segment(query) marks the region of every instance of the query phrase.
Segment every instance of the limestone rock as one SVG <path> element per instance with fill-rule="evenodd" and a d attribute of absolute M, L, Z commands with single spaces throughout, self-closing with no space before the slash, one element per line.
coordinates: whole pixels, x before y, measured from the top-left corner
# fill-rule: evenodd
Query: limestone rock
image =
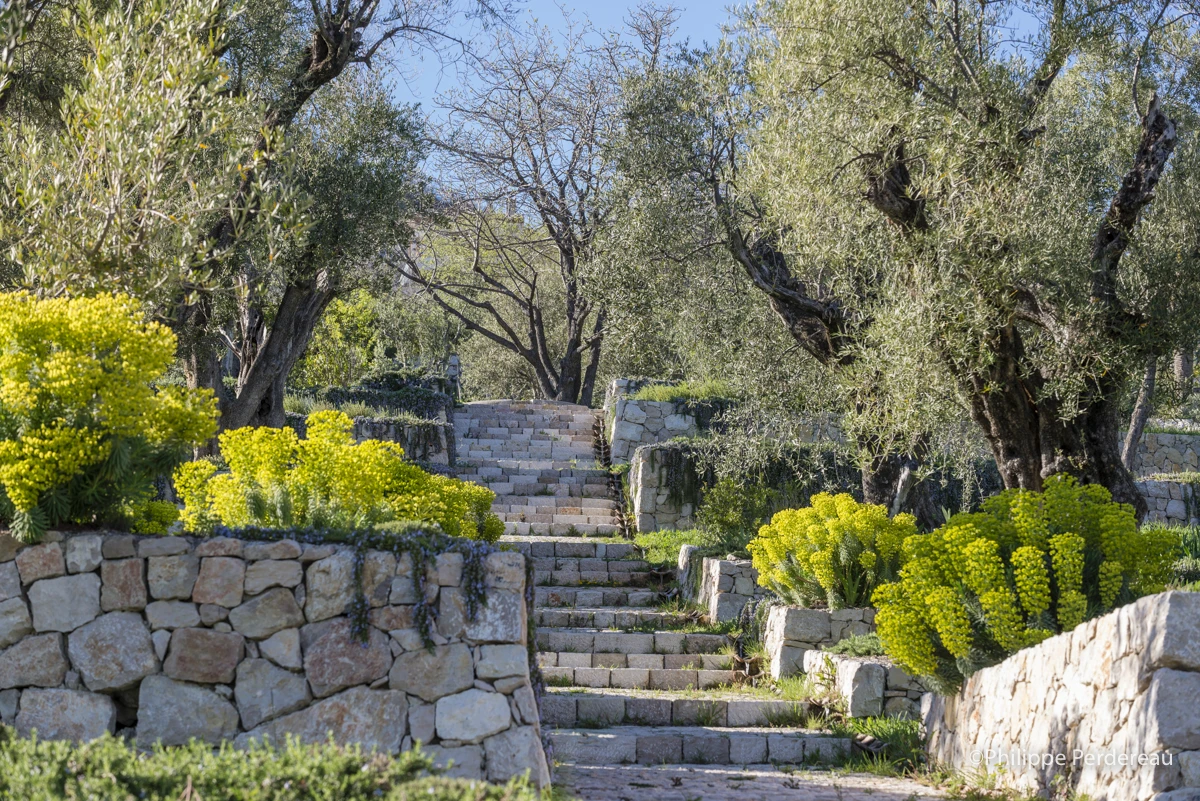
<path fill-rule="evenodd" d="M 475 780 L 484 780 L 483 761 L 483 747 L 479 745 L 469 745 L 454 747 L 445 747 L 438 745 L 431 745 L 424 749 L 434 762 L 435 766 L 444 770 L 442 775 L 448 778 Z"/>
<path fill-rule="evenodd" d="M 201 604 L 213 604 L 228 608 L 236 607 L 242 602 L 246 569 L 246 564 L 241 559 L 221 556 L 204 558 L 192 594 L 192 601 Z"/>
<path fill-rule="evenodd" d="M 473 686 L 474 676 L 471 651 L 465 644 L 458 644 L 436 646 L 431 652 L 423 648 L 406 652 L 397 657 L 389 675 L 389 687 L 394 690 L 401 690 L 431 702 Z"/>
<path fill-rule="evenodd" d="M 6 563 L 13 560 L 20 549 L 24 547 L 24 543 L 7 534 L 0 534 L 0 563 Z"/>
<path fill-rule="evenodd" d="M 245 576 L 245 593 L 252 596 L 257 595 L 272 587 L 295 588 L 303 579 L 303 572 L 299 562 L 291 560 L 262 560 L 251 563 L 246 569 Z"/>
<path fill-rule="evenodd" d="M 249 731 L 264 722 L 306 706 L 312 699 L 304 676 L 277 667 L 264 659 L 250 659 L 242 663 L 237 670 L 237 678 L 234 692 L 243 727 Z"/>
<path fill-rule="evenodd" d="M 101 607 L 103 611 L 138 611 L 144 609 L 147 603 L 147 590 L 144 578 L 144 560 L 135 558 L 108 560 L 102 562 L 100 570 L 102 582 L 101 599 Z"/>
<path fill-rule="evenodd" d="M 163 672 L 172 679 L 207 684 L 226 684 L 233 681 L 237 667 L 244 655 L 244 640 L 241 634 L 225 633 L 208 629 L 184 628 L 173 631 L 168 656 L 163 665 Z"/>
<path fill-rule="evenodd" d="M 481 649 L 481 655 L 480 660 L 476 666 L 476 676 L 481 679 L 492 679 L 523 675 L 528 672 L 528 651 L 523 645 L 483 645 Z"/>
<path fill-rule="evenodd" d="M 0 723 L 11 726 L 14 725 L 20 699 L 21 691 L 16 689 L 7 689 L 0 691 Z"/>
<path fill-rule="evenodd" d="M 29 737 L 35 730 L 39 740 L 70 740 L 78 742 L 90 741 L 115 731 L 116 719 L 116 706 L 108 696 L 88 692 L 62 689 L 29 689 L 22 694 L 20 710 L 15 719 L 18 737 Z"/>
<path fill-rule="evenodd" d="M 19 596 L 0 602 L 0 648 L 5 648 L 19 641 L 33 631 L 30 615 L 24 601 Z"/>
<path fill-rule="evenodd" d="M 432 740 L 435 734 L 436 716 L 436 708 L 434 704 L 413 700 L 409 701 L 408 724 L 410 736 L 415 740 L 427 745 Z"/>
<path fill-rule="evenodd" d="M 244 549 L 243 541 L 233 538 L 219 537 L 206 540 L 197 546 L 194 552 L 197 557 L 242 557 Z"/>
<path fill-rule="evenodd" d="M 82 535 L 69 538 L 65 543 L 65 557 L 67 572 L 72 573 L 94 572 L 101 565 L 102 558 L 101 550 L 103 538 L 99 535 Z"/>
<path fill-rule="evenodd" d="M 324 743 L 330 735 L 339 743 L 360 744 L 366 750 L 375 749 L 383 753 L 397 753 L 406 732 L 407 699 L 403 693 L 385 690 L 371 690 L 364 687 L 356 687 L 320 701 L 305 709 L 276 719 L 238 737 L 234 744 L 244 748 L 251 740 L 265 739 L 281 746 L 289 735 L 295 736 L 302 744 Z"/>
<path fill-rule="evenodd" d="M 501 694 L 473 688 L 460 693 L 440 698 L 436 705 L 436 734 L 443 740 L 454 740 L 465 743 L 475 743 L 509 728 L 512 719 L 507 697 Z"/>
<path fill-rule="evenodd" d="M 94 692 L 109 692 L 123 690 L 135 685 L 142 679 L 159 671 L 159 663 L 149 631 L 138 613 L 114 612 L 104 615 L 72 633 L 68 640 L 68 652 L 73 666 L 80 673 L 85 685 Z"/>
<path fill-rule="evenodd" d="M 229 615 L 229 609 L 224 607 L 213 604 L 202 604 L 199 608 L 199 615 L 201 623 L 206 626 L 213 626 L 219 622 L 227 620 Z"/>
<path fill-rule="evenodd" d="M 387 675 L 391 664 L 391 651 L 387 635 L 372 627 L 368 627 L 368 639 L 365 645 L 353 637 L 350 620 L 342 618 L 331 622 L 320 635 L 304 648 L 304 668 L 315 697 L 325 697 L 351 686 L 371 683 Z"/>
<path fill-rule="evenodd" d="M 370 624 L 383 631 L 389 632 L 414 627 L 414 606 L 385 606 L 370 611 L 368 617 Z"/>
<path fill-rule="evenodd" d="M 36 631 L 43 632 L 48 631 L 69 632 L 93 620 L 100 615 L 100 577 L 91 573 L 42 580 L 34 583 L 28 591 L 32 613 L 33 625 Z"/>
<path fill-rule="evenodd" d="M 480 642 L 512 642 L 524 644 L 527 632 L 526 608 L 523 596 L 517 592 L 500 590 L 493 590 L 488 593 L 488 604 L 479 610 L 475 621 L 467 621 L 465 635 L 468 639 Z"/>
<path fill-rule="evenodd" d="M 292 593 L 285 588 L 275 588 L 253 598 L 230 611 L 229 620 L 235 630 L 251 639 L 264 639 L 284 629 L 297 627 L 304 624 L 305 618 Z"/>
<path fill-rule="evenodd" d="M 188 553 L 191 547 L 186 538 L 178 537 L 151 536 L 140 538 L 137 542 L 137 555 L 141 558 L 170 556 Z"/>
<path fill-rule="evenodd" d="M 180 745 L 194 739 L 213 744 L 235 737 L 238 731 L 238 714 L 234 706 L 212 691 L 197 686 L 174 681 L 164 676 L 150 676 L 141 682 L 138 701 L 137 743 L 140 748 L 147 748 L 160 741 L 163 745 Z"/>
<path fill-rule="evenodd" d="M 36 581 L 64 575 L 66 569 L 61 546 L 57 543 L 45 543 L 22 549 L 16 556 L 16 563 L 23 585 L 29 585 Z"/>
<path fill-rule="evenodd" d="M 160 661 L 166 658 L 167 653 L 171 637 L 171 632 L 165 629 L 152 632 L 151 637 L 156 655 Z"/>
<path fill-rule="evenodd" d="M 299 630 L 293 628 L 277 632 L 268 638 L 258 643 L 261 655 L 283 668 L 298 670 L 303 667 L 301 652 Z"/>
<path fill-rule="evenodd" d="M 353 598 L 354 593 L 353 576 L 353 554 L 348 551 L 341 551 L 325 559 L 312 563 L 307 570 L 307 595 L 304 613 L 309 622 L 316 622 L 344 614 Z"/>
<path fill-rule="evenodd" d="M 525 559 L 520 553 L 511 551 L 498 551 L 490 554 L 486 557 L 485 564 L 487 572 L 486 577 L 486 587 L 495 589 L 519 591 L 524 590 L 525 578 Z"/>
<path fill-rule="evenodd" d="M 136 539 L 133 535 L 123 534 L 105 536 L 102 547 L 102 555 L 104 559 L 118 559 L 131 558 L 137 556 L 137 548 Z"/>
<path fill-rule="evenodd" d="M 202 622 L 195 604 L 185 601 L 154 601 L 145 607 L 145 616 L 152 630 L 188 628 L 197 626 Z"/>
<path fill-rule="evenodd" d="M 821 643 L 829 640 L 831 633 L 829 612 L 822 610 L 813 610 L 794 607 L 776 606 L 771 609 L 768 618 L 768 629 L 774 632 L 779 632 L 783 639 L 809 643 Z"/>
<path fill-rule="evenodd" d="M 295 559 L 301 556 L 302 550 L 300 544 L 292 540 L 282 540 L 274 542 L 247 542 L 244 547 L 244 558 L 248 561 Z"/>
<path fill-rule="evenodd" d="M 0 689 L 30 687 L 54 687 L 63 683 L 68 669 L 67 661 L 62 649 L 62 634 L 50 633 L 26 638 L 0 653 Z"/>
<path fill-rule="evenodd" d="M 550 782 L 548 765 L 537 729 L 531 726 L 515 726 L 484 741 L 484 746 L 487 759 L 487 781 L 501 783 L 530 770 L 530 778 L 537 787 L 547 787 Z"/>
<path fill-rule="evenodd" d="M 190 599 L 199 571 L 199 558 L 192 554 L 183 554 L 170 556 L 156 556 L 149 558 L 147 575 L 151 598 L 162 600 L 176 599 L 185 600 Z M 139 543 L 139 553 L 143 553 L 141 547 L 144 543 Z"/>
<path fill-rule="evenodd" d="M 6 601 L 21 596 L 21 585 L 19 572 L 14 561 L 6 562 L 0 563 L 0 602 Z"/>

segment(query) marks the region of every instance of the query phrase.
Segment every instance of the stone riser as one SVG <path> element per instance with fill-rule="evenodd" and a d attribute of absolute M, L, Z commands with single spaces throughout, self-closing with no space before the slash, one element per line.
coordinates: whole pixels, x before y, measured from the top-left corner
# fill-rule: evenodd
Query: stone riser
<path fill-rule="evenodd" d="M 536 483 L 516 484 L 494 480 L 483 480 L 478 477 L 459 473 L 458 479 L 475 483 L 490 489 L 494 492 L 500 492 L 509 497 L 513 497 L 516 492 L 525 491 L 527 498 L 568 498 L 578 503 L 581 499 L 594 500 L 609 500 L 609 491 L 606 483 L 567 482 L 563 483 Z"/>
<path fill-rule="evenodd" d="M 536 608 L 533 612 L 536 625 L 550 627 L 607 628 L 633 628 L 645 625 L 666 626 L 682 624 L 689 620 L 682 614 L 644 610 L 603 608 L 583 609 L 558 609 Z"/>
<path fill-rule="evenodd" d="M 656 591 L 637 589 L 607 588 L 581 588 L 554 586 L 540 586 L 535 589 L 535 606 L 541 609 L 549 608 L 614 606 L 625 607 L 646 607 L 658 604 L 661 595 Z"/>
<path fill-rule="evenodd" d="M 706 727 L 666 728 L 627 727 L 605 730 L 556 730 L 549 735 L 557 760 L 586 765 L 629 764 L 757 764 L 770 762 L 780 764 L 826 764 L 847 757 L 851 751 L 851 740 L 805 732 L 773 732 L 769 730 L 724 730 Z"/>
<path fill-rule="evenodd" d="M 566 574 L 571 573 L 586 574 L 596 572 L 619 573 L 643 573 L 649 571 L 649 563 L 640 559 L 559 557 L 532 557 L 533 564 L 535 571 L 553 571 Z"/>
<path fill-rule="evenodd" d="M 539 558 L 555 557 L 619 559 L 632 556 L 637 552 L 633 543 L 591 542 L 573 538 L 530 536 L 518 538 L 506 536 L 501 540 L 524 555 Z"/>
<path fill-rule="evenodd" d="M 727 636 L 718 634 L 670 632 L 628 632 L 562 628 L 543 628 L 536 633 L 539 650 L 558 652 L 628 654 L 715 654 L 732 642 Z"/>
<path fill-rule="evenodd" d="M 574 686 L 596 688 L 671 690 L 706 689 L 730 685 L 736 681 L 736 673 L 730 670 L 657 669 L 633 668 L 596 668 L 544 667 L 541 672 L 548 682 L 569 682 Z"/>
<path fill-rule="evenodd" d="M 458 464 L 463 467 L 496 467 L 507 470 L 511 475 L 513 471 L 549 471 L 566 470 L 577 471 L 584 470 L 596 473 L 603 474 L 603 470 L 597 466 L 590 453 L 587 458 L 571 459 L 502 459 L 464 456 L 458 460 Z"/>
<path fill-rule="evenodd" d="M 519 522 L 505 522 L 505 534 L 514 535 L 523 535 L 527 534 L 561 536 L 612 536 L 620 533 L 620 527 L 614 523 L 606 524 L 590 524 L 574 525 L 558 523 L 554 524 Z"/>
<path fill-rule="evenodd" d="M 555 513 L 596 514 L 597 510 L 615 511 L 617 507 L 615 502 L 607 498 L 577 498 L 548 495 L 536 496 L 536 490 L 534 496 L 513 494 L 504 495 L 498 494 L 493 504 L 493 509 L 509 507 L 505 511 L 525 511 L 536 514 Z"/>
<path fill-rule="evenodd" d="M 812 708 L 805 702 L 752 699 L 729 699 L 677 698 L 668 693 L 661 697 L 624 696 L 618 693 L 582 693 L 551 688 L 541 699 L 542 721 L 544 725 L 562 728 L 572 728 L 583 722 L 608 726 L 696 726 L 701 724 L 718 727 L 771 727 L 770 717 L 795 717 L 808 714 Z"/>
<path fill-rule="evenodd" d="M 493 506 L 492 510 L 505 522 L 538 524 L 549 525 L 575 526 L 615 524 L 616 517 L 614 513 L 610 511 L 593 515 L 571 514 L 527 514 L 523 512 L 510 512 L 498 510 Z"/>
<path fill-rule="evenodd" d="M 463 448 L 458 452 L 466 454 L 466 458 L 473 459 L 493 459 L 499 461 L 535 461 L 544 460 L 569 462 L 573 460 L 581 461 L 590 461 L 594 458 L 592 452 L 566 448 L 546 449 L 471 449 Z"/>
<path fill-rule="evenodd" d="M 613 669 L 628 668 L 648 670 L 731 670 L 733 657 L 722 654 L 648 654 L 553 652 L 543 652 L 538 653 L 538 664 L 543 667 L 592 668 L 606 668 Z"/>
<path fill-rule="evenodd" d="M 586 572 L 570 571 L 535 571 L 535 583 L 539 586 L 560 586 L 583 587 L 594 586 L 617 587 L 647 587 L 653 584 L 653 576 L 646 572 L 623 572 L 591 571 Z"/>
<path fill-rule="evenodd" d="M 521 469 L 507 468 L 492 464 L 474 465 L 466 465 L 474 469 L 461 469 L 465 466 L 460 463 L 459 476 L 490 480 L 494 483 L 515 483 L 521 485 L 531 485 L 560 484 L 571 485 L 588 483 L 607 485 L 607 473 L 603 470 L 592 468 Z"/>
<path fill-rule="evenodd" d="M 494 513 L 506 515 L 510 521 L 520 522 L 523 517 L 526 522 L 599 523 L 608 521 L 616 517 L 616 510 L 611 506 L 582 507 L 580 499 L 564 498 L 560 506 L 552 500 L 548 505 L 542 498 L 524 498 L 524 503 L 514 503 L 494 502 L 491 509 Z M 605 503 L 604 499 L 587 499 L 592 502 Z"/>

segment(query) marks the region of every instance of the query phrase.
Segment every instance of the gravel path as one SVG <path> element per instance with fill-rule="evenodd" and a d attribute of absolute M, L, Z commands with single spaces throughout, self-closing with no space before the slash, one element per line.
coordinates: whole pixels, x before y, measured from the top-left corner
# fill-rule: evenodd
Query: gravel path
<path fill-rule="evenodd" d="M 771 765 L 753 765 L 738 769 L 733 766 L 701 766 L 677 765 L 645 766 L 629 765 L 595 766 L 564 765 L 556 768 L 554 783 L 574 798 L 586 801 L 926 801 L 945 798 L 940 792 L 912 781 L 861 774 L 847 775 L 815 770 L 782 771 Z"/>

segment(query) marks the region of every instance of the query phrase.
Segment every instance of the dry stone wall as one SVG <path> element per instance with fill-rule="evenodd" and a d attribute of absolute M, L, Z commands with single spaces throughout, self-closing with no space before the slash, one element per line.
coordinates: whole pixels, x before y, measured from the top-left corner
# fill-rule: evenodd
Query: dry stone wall
<path fill-rule="evenodd" d="M 1195 801 L 1200 798 L 1200 633 L 1200 593 L 1170 592 L 1145 598 L 1018 653 L 998 665 L 976 672 L 955 696 L 925 695 L 922 708 L 931 759 L 968 772 L 988 770 L 1000 784 L 1025 792 L 1049 794 L 1058 780 L 1077 795 L 1100 801 Z"/>
<path fill-rule="evenodd" d="M 1147 521 L 1161 522 L 1173 525 L 1200 525 L 1200 499 L 1196 498 L 1195 485 L 1185 482 L 1157 480 L 1145 480 L 1136 482 L 1148 506 Z"/>
<path fill-rule="evenodd" d="M 687 575 L 694 567 L 692 554 L 697 550 L 696 546 L 686 545 L 681 547 L 678 565 L 681 585 L 685 588 L 685 597 L 696 602 L 704 608 L 712 622 L 737 621 L 747 603 L 769 597 L 771 593 L 757 584 L 757 573 L 750 560 L 722 559 L 706 557 L 699 561 L 700 575 L 694 600 L 690 597 L 693 585 Z"/>
<path fill-rule="evenodd" d="M 637 448 L 630 463 L 628 485 L 638 531 L 646 532 L 660 530 L 685 530 L 695 526 L 696 503 L 692 500 L 674 496 L 666 485 L 664 470 L 655 460 L 655 447 L 651 445 Z"/>
<path fill-rule="evenodd" d="M 1200 434 L 1166 433 L 1144 433 L 1134 459 L 1133 470 L 1134 476 L 1147 476 L 1162 473 L 1188 472 L 1200 470 Z"/>
<path fill-rule="evenodd" d="M 842 702 L 849 717 L 873 717 L 882 716 L 915 719 L 919 714 L 921 696 L 928 690 L 920 681 L 885 657 L 878 656 L 860 657 L 829 653 L 814 649 L 805 651 L 803 659 L 804 672 L 813 682 L 815 686 L 833 694 Z"/>
<path fill-rule="evenodd" d="M 280 743 L 290 734 L 309 744 L 333 739 L 393 754 L 422 741 L 441 763 L 453 760 L 451 775 L 500 781 L 528 771 L 540 786 L 549 781 L 528 657 L 525 558 L 518 552 L 493 552 L 486 557 L 487 604 L 472 621 L 466 613 L 462 554 L 444 553 L 426 573 L 425 594 L 438 610 L 433 650 L 427 649 L 414 623 L 417 595 L 411 556 L 368 551 L 362 566 L 362 585 L 370 608 L 366 643 L 355 636 L 348 612 L 355 595 L 355 552 L 346 546 L 110 534 L 88 533 L 62 537 L 52 533 L 43 544 L 24 546 L 0 534 L 0 718 L 25 737 L 36 730 L 40 738 L 86 740 L 123 729 L 141 745 L 232 741 L 240 747 L 255 739 Z"/>
<path fill-rule="evenodd" d="M 875 630 L 875 610 L 870 608 L 830 610 L 778 605 L 769 610 L 763 639 L 771 660 L 770 670 L 773 678 L 783 678 L 805 672 L 805 660 L 807 652 L 818 651 L 824 645 L 834 644 L 850 636 L 868 634 Z"/>

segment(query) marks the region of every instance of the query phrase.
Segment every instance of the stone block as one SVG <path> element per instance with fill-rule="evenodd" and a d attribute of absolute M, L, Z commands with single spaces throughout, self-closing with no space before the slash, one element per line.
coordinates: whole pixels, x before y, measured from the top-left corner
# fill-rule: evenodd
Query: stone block
<path fill-rule="evenodd" d="M 370 684 L 386 676 L 393 663 L 388 636 L 376 628 L 369 627 L 366 647 L 353 635 L 351 620 L 340 618 L 330 622 L 316 639 L 304 647 L 304 668 L 314 695 L 319 698 L 326 697 L 348 687 L 363 684 Z M 302 631 L 302 644 L 306 634 Z"/>
<path fill-rule="evenodd" d="M 90 573 L 41 580 L 34 583 L 28 591 L 34 629 L 39 632 L 54 631 L 67 633 L 93 620 L 100 615 L 100 576 Z"/>
<path fill-rule="evenodd" d="M 67 573 L 62 548 L 58 543 L 44 543 L 25 548 L 17 553 L 15 559 L 21 580 L 24 585 L 29 585 L 37 581 L 61 576 Z"/>
<path fill-rule="evenodd" d="M 144 560 L 135 558 L 127 558 L 116 560 L 106 560 L 101 563 L 101 608 L 103 612 L 120 611 L 140 611 L 147 606 L 147 589 L 144 577 Z"/>
<path fill-rule="evenodd" d="M 264 639 L 284 629 L 296 628 L 304 624 L 305 617 L 295 599 L 293 593 L 284 588 L 276 588 L 267 591 L 230 610 L 229 620 L 234 630 L 253 640 Z"/>
<path fill-rule="evenodd" d="M 201 618 L 195 604 L 185 601 L 154 601 L 147 605 L 144 611 L 146 619 L 150 626 L 151 630 L 189 628 L 200 626 Z"/>
<path fill-rule="evenodd" d="M 728 702 L 722 700 L 700 699 L 684 699 L 675 699 L 672 703 L 672 724 L 678 726 L 718 726 L 723 727 L 728 725 Z"/>
<path fill-rule="evenodd" d="M 617 696 L 584 695 L 576 698 L 576 725 L 584 725 L 608 727 L 622 724 L 626 714 L 626 698 Z"/>
<path fill-rule="evenodd" d="M 136 539 L 137 554 L 140 558 L 174 556 L 188 553 L 190 549 L 190 543 L 183 537 L 169 537 L 151 536 L 142 538 Z"/>
<path fill-rule="evenodd" d="M 556 694 L 545 694 L 542 699 L 541 706 L 542 724 L 549 727 L 561 727 L 568 728 L 576 725 L 576 699 L 571 696 Z"/>
<path fill-rule="evenodd" d="M 830 612 L 823 610 L 813 610 L 793 607 L 775 606 L 769 613 L 767 626 L 769 635 L 774 632 L 779 639 L 813 643 L 827 642 L 831 637 Z"/>
<path fill-rule="evenodd" d="M 711 734 L 693 735 L 684 734 L 683 739 L 683 758 L 687 763 L 712 764 L 730 764 L 730 746 L 728 738 L 722 735 Z"/>
<path fill-rule="evenodd" d="M 767 740 L 765 735 L 759 734 L 732 734 L 728 737 L 729 743 L 729 763 L 742 765 L 767 763 Z"/>
<path fill-rule="evenodd" d="M 453 747 L 443 747 L 439 745 L 431 745 L 426 748 L 426 752 L 433 759 L 435 766 L 444 769 L 443 776 L 450 778 L 472 780 L 481 780 L 485 778 L 483 764 L 484 749 L 482 745 L 469 745 Z"/>
<path fill-rule="evenodd" d="M 235 607 L 241 604 L 244 591 L 246 571 L 246 563 L 237 557 L 204 557 L 192 594 L 192 601 L 201 604 L 211 604 L 229 608 Z M 299 563 L 292 563 L 295 567 L 299 570 Z"/>
<path fill-rule="evenodd" d="M 847 714 L 851 717 L 874 717 L 882 714 L 883 696 L 886 677 L 886 667 L 882 664 L 853 660 L 843 660 L 837 666 L 837 681 L 838 691 L 847 702 Z"/>
<path fill-rule="evenodd" d="M 654 765 L 663 764 L 679 764 L 683 759 L 683 736 L 676 734 L 648 734 L 637 737 L 636 745 L 636 760 L 638 764 Z"/>
<path fill-rule="evenodd" d="M 238 665 L 234 696 L 243 726 L 246 730 L 250 730 L 265 722 L 307 706 L 312 699 L 305 676 L 278 667 L 265 659 L 249 659 Z"/>
<path fill-rule="evenodd" d="M 475 621 L 468 621 L 465 628 L 465 638 L 478 642 L 513 642 L 525 645 L 527 632 L 527 622 L 524 598 L 520 593 L 504 590 L 493 590 L 489 592 L 487 605 L 479 610 Z"/>
<path fill-rule="evenodd" d="M 213 744 L 235 737 L 238 731 L 238 714 L 234 706 L 214 692 L 197 686 L 174 681 L 164 676 L 158 675 L 148 677 L 141 682 L 138 697 L 137 743 L 140 748 L 147 748 L 157 743 L 167 746 L 184 744 L 193 739 Z"/>
<path fill-rule="evenodd" d="M 353 553 L 348 551 L 341 551 L 329 557 L 313 563 L 308 566 L 306 586 L 307 591 L 304 614 L 309 622 L 316 622 L 344 614 L 354 597 L 353 566 Z"/>
<path fill-rule="evenodd" d="M 512 721 L 507 697 L 498 693 L 491 693 L 474 688 L 459 693 L 442 697 L 436 701 L 436 732 L 442 740 L 453 740 L 465 743 L 477 743 L 508 728 Z"/>
<path fill-rule="evenodd" d="M 306 745 L 325 743 L 330 736 L 338 743 L 358 744 L 368 751 L 373 749 L 386 754 L 396 754 L 406 733 L 407 699 L 403 692 L 355 687 L 317 702 L 304 709 L 275 719 L 237 737 L 234 744 L 244 748 L 251 740 L 264 740 L 282 747 L 289 735 Z"/>
<path fill-rule="evenodd" d="M 21 584 L 19 572 L 14 561 L 0 563 L 0 602 L 21 597 Z"/>
<path fill-rule="evenodd" d="M 149 631 L 139 614 L 127 612 L 113 612 L 104 615 L 72 633 L 68 639 L 68 652 L 73 666 L 80 674 L 85 686 L 94 692 L 115 692 L 133 687 L 143 678 L 159 672 L 159 663 Z"/>
<path fill-rule="evenodd" d="M 137 556 L 137 545 L 135 536 L 124 534 L 105 536 L 102 546 L 102 558 L 107 559 L 123 559 Z"/>
<path fill-rule="evenodd" d="M 77 742 L 87 742 L 115 732 L 116 706 L 108 696 L 87 692 L 63 689 L 30 689 L 22 693 L 19 713 L 15 715 L 15 724 L 18 736 L 28 738 L 36 731 L 39 740 L 69 740 Z"/>
<path fill-rule="evenodd" d="M 500 551 L 489 554 L 485 559 L 486 575 L 486 585 L 490 588 L 520 592 L 524 589 L 525 579 L 525 559 L 521 554 L 509 551 Z"/>
<path fill-rule="evenodd" d="M 65 560 L 68 573 L 81 573 L 95 571 L 102 562 L 102 546 L 103 538 L 99 535 L 78 535 L 65 540 Z"/>
<path fill-rule="evenodd" d="M 281 667 L 296 671 L 302 668 L 302 661 L 299 630 L 294 628 L 280 631 L 259 642 L 258 645 L 261 655 Z"/>
<path fill-rule="evenodd" d="M 492 679 L 523 675 L 528 673 L 528 654 L 525 646 L 514 645 L 483 645 L 480 650 L 480 658 L 475 667 L 475 675 L 481 679 Z"/>
<path fill-rule="evenodd" d="M 465 644 L 459 644 L 435 646 L 432 652 L 422 648 L 401 654 L 396 658 L 389 675 L 389 687 L 394 690 L 400 690 L 433 703 L 440 698 L 471 688 L 474 682 L 474 674 L 471 651 Z"/>
<path fill-rule="evenodd" d="M 14 725 L 20 701 L 21 691 L 16 689 L 7 689 L 0 691 L 0 723 L 10 726 Z"/>
<path fill-rule="evenodd" d="M 272 587 L 280 587 L 293 588 L 300 584 L 303 579 L 303 571 L 299 562 L 290 560 L 263 560 L 250 563 L 246 569 L 244 587 L 246 595 L 257 595 Z"/>
<path fill-rule="evenodd" d="M 530 770 L 530 778 L 537 787 L 548 787 L 550 783 L 550 774 L 537 728 L 533 726 L 515 726 L 484 741 L 484 748 L 487 759 L 487 781 L 492 782 L 505 782 Z"/>
<path fill-rule="evenodd" d="M 227 684 L 233 681 L 237 668 L 244 655 L 244 639 L 241 634 L 220 632 L 208 629 L 182 628 L 173 632 L 167 658 L 163 664 L 163 672 L 172 679 L 205 684 Z"/>
<path fill-rule="evenodd" d="M 371 610 L 368 614 L 368 619 L 371 625 L 383 631 L 387 632 L 415 627 L 415 619 L 414 606 L 386 606 Z"/>
<path fill-rule="evenodd" d="M 293 540 L 282 540 L 271 542 L 246 542 L 243 551 L 243 557 L 248 561 L 297 559 L 301 557 L 303 550 L 299 543 Z"/>
<path fill-rule="evenodd" d="M 244 543 L 238 539 L 223 537 L 207 539 L 198 545 L 193 552 L 199 557 L 243 557 Z"/>
<path fill-rule="evenodd" d="M 1137 719 L 1144 713 L 1155 721 L 1158 737 L 1165 747 L 1183 750 L 1200 750 L 1200 717 L 1196 713 L 1196 699 L 1200 699 L 1200 673 L 1187 672 L 1170 669 L 1160 669 L 1154 673 L 1148 689 L 1139 704 L 1131 714 Z"/>
<path fill-rule="evenodd" d="M 148 559 L 147 578 L 151 598 L 162 600 L 189 600 L 199 573 L 199 558 L 190 553 L 168 556 L 153 556 Z M 139 543 L 139 554 L 141 554 L 146 541 Z"/>
<path fill-rule="evenodd" d="M 10 646 L 33 632 L 32 620 L 25 603 L 19 596 L 0 602 L 0 649 Z"/>
<path fill-rule="evenodd" d="M 66 677 L 68 666 L 62 645 L 62 636 L 59 632 L 26 637 L 0 653 L 0 689 L 32 687 L 55 687 L 61 685 Z"/>

